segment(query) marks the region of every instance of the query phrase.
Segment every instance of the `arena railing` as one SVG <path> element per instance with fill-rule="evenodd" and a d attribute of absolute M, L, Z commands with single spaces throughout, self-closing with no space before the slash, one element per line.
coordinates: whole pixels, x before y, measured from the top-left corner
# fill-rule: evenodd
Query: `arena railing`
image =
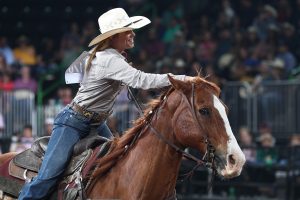
<path fill-rule="evenodd" d="M 300 102 L 300 81 L 281 81 L 279 82 L 265 82 L 255 90 L 249 84 L 238 82 L 227 82 L 222 88 L 222 92 L 221 97 L 229 109 L 229 119 L 234 133 L 238 134 L 238 129 L 242 126 L 246 126 L 255 134 L 259 133 L 259 128 L 264 125 L 271 127 L 272 131 L 276 138 L 289 138 L 290 134 L 300 133 L 300 124 L 298 123 L 300 119 L 300 107 L 298 102 Z M 1 137 L 9 137 L 19 132 L 26 123 L 30 123 L 33 127 L 33 132 L 35 136 L 42 136 L 44 132 L 45 119 L 55 116 L 47 113 L 57 113 L 52 105 L 47 106 L 35 103 L 36 98 L 34 93 L 20 89 L 19 91 L 9 92 L 0 91 L 0 113 L 4 116 L 5 126 Z M 118 121 L 119 131 L 123 131 L 130 123 L 127 122 L 134 120 L 133 118 L 128 118 L 128 116 L 136 116 L 133 104 L 131 108 L 124 112 Z M 49 112 L 45 110 L 51 110 L 53 111 Z M 128 102 L 123 103 L 128 105 Z M 123 106 L 121 103 L 119 106 Z"/>
<path fill-rule="evenodd" d="M 10 137 L 13 135 L 19 134 L 25 125 L 34 125 L 35 117 L 36 112 L 35 111 L 36 106 L 35 105 L 35 95 L 32 91 L 20 89 L 21 90 L 17 90 L 10 92 L 0 92 L 0 113 L 3 118 L 4 126 L 1 137 Z"/>
<path fill-rule="evenodd" d="M 177 185 L 177 193 L 179 197 L 178 199 L 226 199 L 263 199 L 276 200 L 280 199 L 293 200 L 300 196 L 300 153 L 300 145 L 296 146 L 287 146 L 284 148 L 277 146 L 270 148 L 260 147 L 262 146 L 253 147 L 252 150 L 256 152 L 265 152 L 265 157 L 256 156 L 258 157 L 254 160 L 247 160 L 241 175 L 235 178 L 228 180 L 224 180 L 215 175 L 211 191 L 208 191 L 209 181 L 212 174 L 209 169 L 202 167 L 196 170 L 191 177 L 185 180 L 185 174 L 191 170 L 196 164 L 188 160 L 183 160 L 180 170 Z M 273 158 L 272 162 L 269 162 L 269 155 Z M 276 155 L 270 153 L 271 151 L 276 152 Z"/>
<path fill-rule="evenodd" d="M 237 133 L 241 126 L 247 126 L 254 134 L 258 133 L 261 127 L 269 127 L 273 134 L 279 139 L 287 139 L 291 134 L 300 133 L 300 124 L 298 123 L 300 119 L 300 81 L 267 81 L 255 88 L 251 85 L 247 83 L 237 82 L 227 82 L 222 89 L 222 98 L 229 109 L 229 120 L 235 133 Z"/>

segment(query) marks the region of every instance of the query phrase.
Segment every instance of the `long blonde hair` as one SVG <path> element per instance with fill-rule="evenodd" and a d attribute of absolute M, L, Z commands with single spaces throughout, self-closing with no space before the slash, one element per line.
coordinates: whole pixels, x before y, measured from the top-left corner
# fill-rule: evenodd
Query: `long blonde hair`
<path fill-rule="evenodd" d="M 96 54 L 98 51 L 102 51 L 110 47 L 110 38 L 108 38 L 98 43 L 96 47 L 93 49 L 91 54 L 88 60 L 87 64 L 85 68 L 85 72 L 88 72 L 89 71 L 91 67 L 91 63 L 94 58 L 95 58 Z"/>

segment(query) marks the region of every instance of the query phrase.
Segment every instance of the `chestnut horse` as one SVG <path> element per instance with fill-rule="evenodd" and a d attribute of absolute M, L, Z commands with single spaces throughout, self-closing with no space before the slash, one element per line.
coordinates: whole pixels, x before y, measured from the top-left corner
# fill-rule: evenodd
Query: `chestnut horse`
<path fill-rule="evenodd" d="M 241 172 L 245 161 L 245 157 L 238 144 L 231 129 L 227 116 L 226 107 L 219 98 L 220 90 L 216 85 L 200 77 L 195 77 L 194 82 L 185 82 L 168 77 L 172 85 L 168 92 L 161 96 L 161 98 L 152 102 L 150 108 L 145 112 L 144 116 L 137 120 L 132 128 L 127 131 L 122 137 L 114 139 L 111 146 L 110 153 L 96 161 L 95 167 L 87 181 L 87 197 L 91 199 L 128 199 L 132 200 L 141 199 L 171 199 L 175 198 L 174 194 L 178 172 L 185 149 L 189 147 L 199 150 L 204 155 L 208 151 L 208 146 L 212 145 L 214 158 L 213 167 L 218 175 L 226 179 L 238 176 Z"/>

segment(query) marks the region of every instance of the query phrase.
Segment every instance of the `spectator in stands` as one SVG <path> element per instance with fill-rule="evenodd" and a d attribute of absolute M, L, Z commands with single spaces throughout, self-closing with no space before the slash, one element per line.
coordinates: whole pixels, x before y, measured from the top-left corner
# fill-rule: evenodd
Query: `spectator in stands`
<path fill-rule="evenodd" d="M 0 53 L 0 72 L 2 72 L 6 71 L 8 67 L 7 66 L 6 59 L 4 55 L 5 54 Z"/>
<path fill-rule="evenodd" d="M 282 60 L 283 60 L 284 64 L 284 69 L 285 75 L 284 77 L 286 78 L 296 66 L 296 59 L 294 55 L 289 49 L 288 45 L 283 42 L 281 42 L 278 47 L 278 53 L 276 57 Z"/>
<path fill-rule="evenodd" d="M 270 123 L 275 115 L 271 115 L 271 114 L 274 110 L 274 106 L 279 105 L 283 98 L 281 93 L 277 90 L 275 90 L 269 87 L 265 87 L 265 83 L 269 82 L 267 81 L 281 80 L 282 76 L 281 70 L 283 62 L 279 60 L 273 60 L 275 61 L 270 60 L 272 61 L 262 61 L 259 66 L 259 69 L 258 67 L 260 73 L 255 76 L 253 83 L 253 92 L 255 92 L 258 96 L 258 102 L 260 106 L 261 110 L 261 120 L 265 122 Z"/>
<path fill-rule="evenodd" d="M 179 58 L 183 56 L 186 51 L 186 45 L 187 41 L 186 41 L 184 33 L 181 31 L 179 31 L 175 33 L 175 37 L 174 41 L 171 42 L 170 47 L 168 52 L 168 56 L 169 55 L 175 58 Z"/>
<path fill-rule="evenodd" d="M 289 141 L 289 145 L 291 148 L 291 160 L 289 161 L 293 162 L 292 164 L 297 166 L 298 168 L 300 165 L 300 134 L 292 134 Z"/>
<path fill-rule="evenodd" d="M 253 25 L 257 30 L 258 35 L 260 39 L 260 40 L 264 41 L 267 39 L 268 29 L 270 26 L 275 25 L 276 27 L 277 23 L 277 19 L 276 21 L 277 16 L 277 12 L 275 8 L 273 6 L 269 5 L 264 5 L 256 19 L 254 19 L 254 23 Z"/>
<path fill-rule="evenodd" d="M 259 64 L 258 68 L 259 72 L 254 78 L 253 85 L 253 92 L 259 92 L 260 87 L 262 83 L 262 82 L 267 81 L 272 79 L 272 77 L 270 71 L 270 62 L 264 60 Z"/>
<path fill-rule="evenodd" d="M 256 161 L 256 145 L 253 139 L 252 135 L 250 131 L 247 127 L 241 127 L 239 130 L 239 144 L 242 150 L 245 155 L 246 159 L 247 162 L 251 163 L 255 163 Z"/>
<path fill-rule="evenodd" d="M 159 35 L 158 30 L 154 29 L 153 29 L 149 31 L 147 39 L 148 42 L 146 43 L 144 48 L 147 54 L 147 55 L 151 55 L 151 59 L 152 57 L 155 61 L 156 60 L 163 57 L 165 54 L 166 56 L 165 50 L 165 46 L 163 42 L 159 39 Z"/>
<path fill-rule="evenodd" d="M 64 106 L 65 106 L 71 103 L 71 102 L 73 98 L 73 96 L 71 88 L 67 87 L 66 87 L 62 89 L 61 93 L 60 100 L 63 105 Z"/>
<path fill-rule="evenodd" d="M 300 44 L 300 41 L 297 35 L 296 34 L 295 27 L 291 24 L 288 22 L 284 22 L 281 27 L 282 27 L 282 33 L 280 39 L 283 43 L 287 44 L 288 47 L 291 52 L 295 55 L 296 59 L 296 60 L 300 58 L 300 52 L 298 48 Z"/>
<path fill-rule="evenodd" d="M 0 73 L 0 90 L 4 91 L 9 92 L 13 91 L 14 87 L 14 82 L 12 80 L 11 74 L 7 71 L 3 71 L 5 72 Z"/>
<path fill-rule="evenodd" d="M 49 117 L 45 119 L 45 136 L 51 136 L 53 128 L 54 120 L 52 117 Z"/>
<path fill-rule="evenodd" d="M 230 30 L 228 28 L 224 28 L 218 32 L 218 41 L 216 45 L 215 57 L 218 59 L 220 56 L 230 51 L 232 47 L 231 34 Z"/>
<path fill-rule="evenodd" d="M 292 136 L 291 134 L 289 145 L 292 147 L 297 147 L 295 146 L 299 147 L 298 146 L 300 147 L 300 134 L 293 134 Z"/>
<path fill-rule="evenodd" d="M 300 134 L 298 133 L 296 133 L 291 135 L 289 143 L 290 149 L 290 157 L 287 158 L 286 162 L 289 162 L 289 169 L 292 169 L 293 173 L 293 174 L 290 178 L 289 176 L 289 181 L 293 183 L 295 187 L 295 193 L 294 195 L 295 199 L 300 196 L 300 176 L 298 172 L 299 172 L 300 164 Z"/>
<path fill-rule="evenodd" d="M 4 55 L 5 60 L 8 65 L 12 65 L 15 60 L 13 52 L 9 45 L 8 46 L 6 37 L 0 35 L 0 54 Z"/>
<path fill-rule="evenodd" d="M 169 45 L 175 40 L 177 32 L 182 31 L 181 29 L 182 27 L 178 20 L 174 18 L 169 21 L 167 25 L 168 25 L 167 28 L 164 33 L 163 37 L 163 41 L 166 45 L 167 47 L 167 51 L 168 51 L 170 47 Z"/>
<path fill-rule="evenodd" d="M 270 124 L 266 122 L 262 122 L 261 124 L 259 124 L 258 132 L 259 134 L 258 138 L 260 135 L 271 133 L 272 131 L 271 125 Z"/>
<path fill-rule="evenodd" d="M 125 84 L 137 88 L 147 89 L 152 88 L 158 88 L 170 85 L 167 74 L 162 75 L 158 74 L 149 74 L 139 71 L 128 64 L 124 56 L 125 50 L 133 48 L 135 34 L 132 30 L 140 28 L 150 23 L 150 20 L 145 17 L 139 16 L 130 18 L 124 10 L 120 8 L 116 8 L 108 11 L 100 16 L 98 20 L 101 34 L 91 41 L 90 46 L 97 45 L 87 54 L 84 53 L 66 71 L 66 83 L 76 83 L 80 82 L 81 86 L 71 104 L 58 114 L 54 122 L 54 126 L 44 159 L 38 174 L 30 183 L 25 184 L 20 194 L 19 199 L 25 200 L 30 199 L 44 199 L 59 179 L 72 155 L 73 147 L 79 140 L 88 135 L 90 131 L 93 127 L 98 129 L 100 135 L 110 138 L 112 135 L 106 124 L 106 120 L 111 113 L 115 101 L 117 96 Z M 182 75 L 175 76 L 171 74 L 169 75 L 181 80 L 191 81 L 195 78 Z M 82 80 L 73 72 L 74 68 L 78 72 L 84 73 Z"/>
<path fill-rule="evenodd" d="M 257 44 L 260 42 L 257 34 L 257 30 L 256 27 L 252 26 L 250 26 L 247 28 L 247 32 L 245 34 L 244 43 L 244 47 L 246 47 L 250 50 L 248 51 L 255 51 Z"/>
<path fill-rule="evenodd" d="M 40 49 L 42 49 L 38 52 L 37 59 L 37 63 L 33 70 L 34 74 L 34 77 L 37 77 L 44 76 L 46 80 L 50 80 L 50 81 L 56 78 L 54 74 L 54 73 L 58 71 L 57 56 L 57 52 L 55 48 L 55 43 L 53 39 L 46 37 L 44 38 L 43 38 L 40 45 Z"/>
<path fill-rule="evenodd" d="M 286 75 L 285 74 L 285 64 L 283 60 L 279 58 L 275 58 L 271 63 L 270 65 L 271 69 L 271 73 L 270 71 L 273 80 L 277 81 L 279 80 L 283 80 Z M 278 96 L 277 99 L 279 98 Z"/>
<path fill-rule="evenodd" d="M 201 41 L 199 43 L 196 47 L 196 53 L 195 51 L 196 56 L 199 61 L 201 65 L 205 65 L 212 62 L 213 60 L 213 56 L 215 52 L 216 47 L 216 43 L 214 40 L 210 31 L 205 31 L 201 37 Z"/>
<path fill-rule="evenodd" d="M 19 126 L 19 128 L 22 128 L 22 125 L 25 124 L 31 123 L 30 119 L 31 119 L 34 100 L 35 94 L 37 90 L 37 84 L 36 80 L 31 77 L 31 69 L 32 68 L 27 65 L 23 65 L 20 72 L 21 73 L 19 78 L 17 78 L 14 82 L 14 105 L 18 105 L 22 110 L 22 114 L 16 112 L 20 112 L 17 110 L 12 110 L 15 112 L 14 115 L 19 115 L 21 119 L 17 122 L 19 123 L 14 126 Z"/>
<path fill-rule="evenodd" d="M 37 61 L 37 58 L 34 46 L 30 44 L 29 39 L 24 35 L 23 35 L 19 37 L 17 41 L 17 48 L 16 46 L 13 50 L 14 55 L 16 60 L 22 64 L 25 65 L 31 66 L 36 65 Z"/>
<path fill-rule="evenodd" d="M 97 28 L 96 24 L 92 21 L 88 20 L 88 22 L 87 20 L 83 26 L 82 33 L 81 39 L 80 37 L 81 43 L 83 46 L 87 46 L 92 39 L 96 36 L 97 36 Z"/>
<path fill-rule="evenodd" d="M 70 65 L 80 54 L 82 51 L 82 47 L 80 42 L 80 38 L 78 30 L 78 24 L 76 23 L 72 23 L 67 33 L 66 32 L 61 40 L 61 43 L 59 53 L 59 58 L 61 59 L 61 63 L 60 64 L 62 68 L 66 68 L 65 67 Z"/>
<path fill-rule="evenodd" d="M 23 127 L 22 134 L 18 139 L 18 141 L 15 147 L 15 149 L 11 149 L 11 151 L 18 152 L 18 153 L 30 148 L 34 140 L 32 133 L 32 126 L 30 125 L 26 125 Z"/>
<path fill-rule="evenodd" d="M 272 135 L 271 132 L 267 132 L 263 134 L 261 134 L 258 138 L 259 146 L 257 150 L 257 161 L 260 165 L 261 164 L 268 166 L 272 166 L 277 163 L 278 159 L 278 153 L 276 148 L 275 147 L 276 140 L 275 139 Z"/>
<path fill-rule="evenodd" d="M 271 51 L 267 53 L 271 53 L 273 56 L 276 52 L 276 50 L 278 46 L 279 42 L 279 35 L 280 33 L 279 28 L 278 26 L 274 24 L 269 24 L 267 28 L 267 36 L 266 41 L 265 41 L 260 44 L 265 44 L 269 51 Z"/>
<path fill-rule="evenodd" d="M 22 89 L 30 91 L 34 93 L 36 93 L 37 89 L 37 82 L 36 80 L 32 78 L 31 73 L 31 67 L 27 66 L 29 65 L 23 65 L 20 72 L 20 77 L 18 78 L 14 81 L 14 89 L 17 90 Z"/>
<path fill-rule="evenodd" d="M 226 18 L 227 23 L 232 24 L 233 20 L 235 17 L 235 11 L 232 6 L 230 1 L 228 0 L 223 0 L 221 4 L 223 5 L 221 5 L 222 9 L 221 12 L 225 14 L 224 15 Z"/>

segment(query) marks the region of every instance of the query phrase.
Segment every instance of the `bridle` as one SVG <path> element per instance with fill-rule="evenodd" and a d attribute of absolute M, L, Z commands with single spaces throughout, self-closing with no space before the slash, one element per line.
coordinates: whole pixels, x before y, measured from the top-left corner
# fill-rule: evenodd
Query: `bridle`
<path fill-rule="evenodd" d="M 147 123 L 147 127 L 149 127 L 156 136 L 170 146 L 177 152 L 183 155 L 184 157 L 197 163 L 196 165 L 190 173 L 192 173 L 202 165 L 213 170 L 214 173 L 216 170 L 214 165 L 215 157 L 215 150 L 211 143 L 210 142 L 207 133 L 203 141 L 206 143 L 206 151 L 201 159 L 197 158 L 191 154 L 185 151 L 184 150 L 184 149 L 179 147 L 175 144 L 163 136 L 160 132 L 156 130 L 156 128 L 152 126 L 151 122 L 151 118 L 145 123 Z M 195 83 L 192 83 L 192 94 L 190 102 L 187 97 L 183 95 L 187 101 L 190 106 L 190 108 L 192 111 L 195 122 L 196 121 L 199 128 L 199 130 L 201 126 L 197 117 L 194 104 L 195 94 Z M 131 97 L 134 101 L 136 105 L 141 116 L 143 116 L 142 108 L 129 87 L 128 86 L 128 90 Z M 163 98 L 163 101 L 165 101 L 170 93 L 170 89 Z M 155 113 L 152 111 L 148 113 L 152 115 Z"/>
<path fill-rule="evenodd" d="M 208 191 L 212 189 L 213 182 L 214 178 L 214 174 L 216 173 L 216 169 L 214 164 L 215 160 L 215 150 L 210 141 L 207 134 L 203 141 L 206 145 L 206 151 L 201 159 L 197 158 L 191 154 L 187 152 L 182 148 L 178 146 L 166 138 L 151 124 L 153 114 L 159 109 L 156 109 L 155 112 L 151 111 L 149 113 L 151 116 L 145 122 L 147 126 L 138 134 L 136 134 L 132 141 L 127 145 L 123 154 L 124 156 L 135 143 L 145 130 L 149 127 L 154 134 L 161 140 L 174 149 L 178 153 L 183 155 L 184 157 L 197 163 L 190 172 L 186 174 L 189 178 L 200 166 L 204 166 L 212 170 L 212 174 L 211 179 L 208 186 Z M 183 95 L 188 103 L 193 114 L 194 120 L 196 120 L 199 130 L 201 126 L 198 120 L 196 113 L 194 104 L 195 94 L 195 83 L 192 83 L 192 94 L 190 102 L 187 97 Z M 142 109 L 131 89 L 128 86 L 128 92 L 131 97 L 134 101 L 138 109 L 139 115 L 144 116 Z M 168 96 L 172 91 L 172 87 L 165 95 L 162 99 L 165 103 Z M 91 188 L 94 184 L 89 181 L 91 181 L 89 178 L 86 188 L 90 187 Z M 176 199 L 174 194 L 167 199 Z"/>

